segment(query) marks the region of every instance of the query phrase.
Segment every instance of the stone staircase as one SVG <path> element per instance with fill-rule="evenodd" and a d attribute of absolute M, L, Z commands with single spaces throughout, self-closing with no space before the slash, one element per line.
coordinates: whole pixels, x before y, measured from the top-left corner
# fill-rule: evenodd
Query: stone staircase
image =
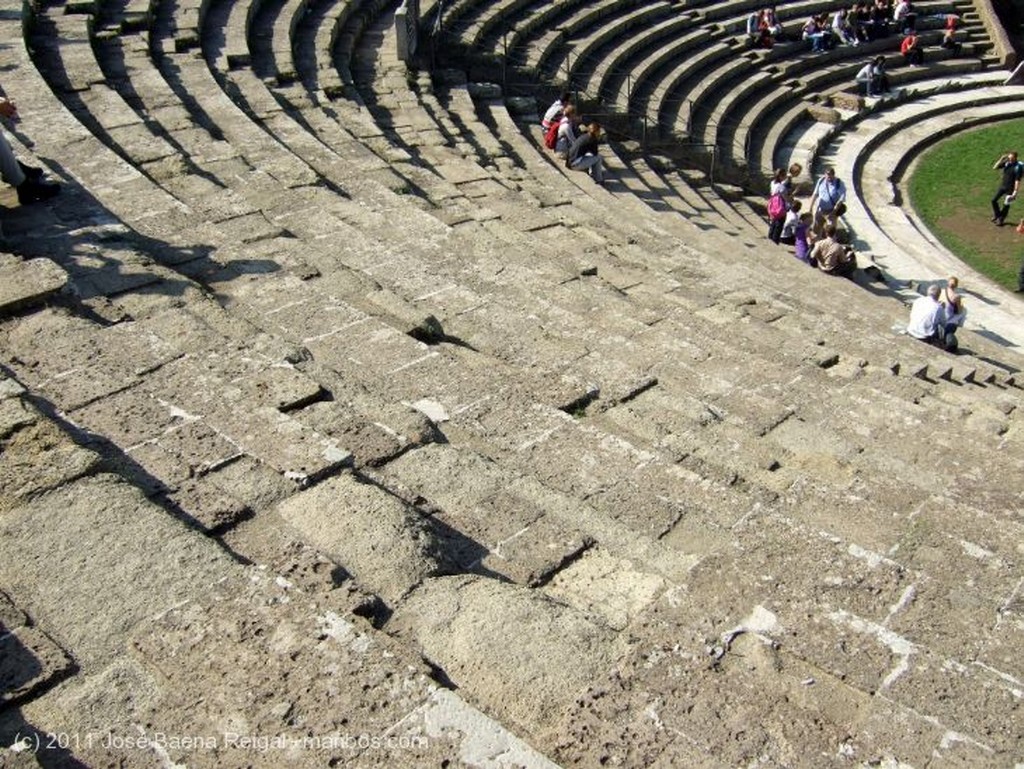
<path fill-rule="evenodd" d="M 1 324 L 0 595 L 6 659 L 0 761 L 24 762 L 49 732 L 78 735 L 41 759 L 107 764 L 432 766 L 679 765 L 1009 762 L 1020 756 L 1019 563 L 1022 432 L 1018 353 L 965 333 L 965 355 L 951 357 L 891 332 L 906 309 L 890 294 L 812 273 L 782 250 L 767 249 L 741 207 L 688 182 L 622 142 L 607 147 L 615 181 L 604 189 L 550 161 L 496 93 L 452 72 L 409 75 L 395 57 L 389 9 L 366 9 L 348 32 L 339 7 L 166 2 L 149 14 L 117 4 L 82 13 L 50 3 L 36 10 L 26 50 L 16 7 L 0 19 L 0 58 L 35 151 L 66 184 L 54 203 L 23 211 L 1 193 L 11 276 Z M 324 70 L 334 60 L 341 88 Z"/>

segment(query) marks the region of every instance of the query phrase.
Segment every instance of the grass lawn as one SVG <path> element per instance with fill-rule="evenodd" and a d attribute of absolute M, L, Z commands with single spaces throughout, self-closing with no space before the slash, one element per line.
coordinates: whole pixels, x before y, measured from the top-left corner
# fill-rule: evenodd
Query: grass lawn
<path fill-rule="evenodd" d="M 992 214 L 990 202 L 1000 183 L 1002 173 L 991 168 L 1003 152 L 1014 149 L 1024 161 L 1024 120 L 1014 120 L 964 132 L 937 144 L 922 156 L 908 184 L 909 202 L 928 227 L 943 244 L 973 268 L 1010 290 L 1017 287 L 1017 275 L 1024 252 L 1024 234 L 1016 233 L 1016 226 L 1024 216 L 1024 189 L 1019 200 L 1012 204 L 1005 226 L 998 227 L 990 221 Z"/>

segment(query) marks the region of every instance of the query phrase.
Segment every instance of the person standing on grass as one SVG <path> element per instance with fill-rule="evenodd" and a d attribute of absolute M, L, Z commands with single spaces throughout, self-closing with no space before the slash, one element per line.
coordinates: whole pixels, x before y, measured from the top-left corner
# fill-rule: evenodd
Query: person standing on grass
<path fill-rule="evenodd" d="M 1016 199 L 1024 172 L 1024 164 L 1020 163 L 1016 152 L 1012 151 L 1003 154 L 993 166 L 993 170 L 998 170 L 1002 171 L 1000 186 L 992 199 L 991 203 L 993 214 L 991 221 L 999 226 L 1003 225 L 1008 214 L 1010 204 Z"/>

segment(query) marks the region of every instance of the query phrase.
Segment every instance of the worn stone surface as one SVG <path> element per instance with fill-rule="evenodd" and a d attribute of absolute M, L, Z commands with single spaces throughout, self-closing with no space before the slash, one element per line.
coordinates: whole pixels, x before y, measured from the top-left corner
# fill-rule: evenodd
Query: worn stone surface
<path fill-rule="evenodd" d="M 331 556 L 344 568 L 390 603 L 397 602 L 425 578 L 439 573 L 444 566 L 444 556 L 426 521 L 419 512 L 379 487 L 346 474 L 326 481 L 287 500 L 279 506 L 278 513 L 302 534 L 303 538 Z"/>
<path fill-rule="evenodd" d="M 0 514 L 7 512 L 20 503 L 96 470 L 100 465 L 100 459 L 93 451 L 80 447 L 65 433 L 47 419 L 32 423 L 8 436 L 0 447 Z"/>
<path fill-rule="evenodd" d="M 53 260 L 69 277 L 58 303 L 26 306 L 0 319 L 0 622 L 0 679 L 17 700 L 0 709 L 0 766 L 407 767 L 1014 766 L 1022 761 L 1024 403 L 1018 351 L 965 327 L 962 355 L 952 358 L 892 332 L 907 310 L 893 285 L 827 280 L 763 241 L 761 197 L 707 182 L 706 169 L 678 173 L 613 136 L 601 149 L 610 173 L 605 187 L 559 169 L 536 146 L 537 117 L 518 127 L 492 90 L 465 87 L 466 74 L 409 72 L 396 59 L 391 9 L 310 8 L 250 14 L 239 4 L 166 4 L 147 18 L 138 2 L 103 9 L 92 32 L 85 5 L 34 4 L 25 27 L 20 6 L 0 15 L 0 66 L 21 114 L 14 150 L 63 182 L 59 198 L 24 207 L 1 188 L 6 248 Z M 673 78 L 701 65 L 694 130 L 731 142 L 717 84 L 736 86 L 734 143 L 768 155 L 803 104 L 801 76 L 762 94 L 743 74 L 763 58 L 728 55 L 742 15 L 724 3 L 706 20 L 703 0 L 686 6 L 699 54 L 639 38 L 673 16 L 669 6 L 635 9 L 647 21 L 608 33 L 625 16 L 580 10 L 564 40 L 519 22 L 539 9 L 518 3 L 501 11 L 531 64 L 545 45 L 632 52 Z M 494 43 L 493 3 L 458 9 L 480 48 Z M 16 734 L 77 734 L 77 742 L 37 756 Z M 972 307 L 1014 315 L 984 283 L 969 277 Z M 768 137 L 765 108 L 794 97 Z M 769 66 L 803 68 L 801 54 Z M 224 68 L 244 47 L 249 65 Z"/>
<path fill-rule="evenodd" d="M 615 645 L 611 631 L 572 609 L 526 589 L 486 579 L 469 577 L 443 577 L 426 580 L 395 613 L 388 626 L 392 631 L 416 641 L 434 664 L 441 666 L 458 687 L 473 680 L 474 696 L 482 706 L 514 725 L 534 733 L 548 729 L 554 716 L 570 705 L 590 681 L 606 672 L 613 664 Z M 541 658 L 532 653 L 538 643 L 546 648 Z"/>
<path fill-rule="evenodd" d="M 6 254 L 0 256 L 0 314 L 11 314 L 41 303 L 53 294 L 61 290 L 67 284 L 67 275 L 63 269 L 49 259 L 34 259 L 23 261 Z"/>

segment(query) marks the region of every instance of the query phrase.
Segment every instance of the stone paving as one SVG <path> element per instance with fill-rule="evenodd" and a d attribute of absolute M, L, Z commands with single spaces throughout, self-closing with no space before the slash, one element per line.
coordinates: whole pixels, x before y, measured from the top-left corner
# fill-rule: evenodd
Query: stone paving
<path fill-rule="evenodd" d="M 5 247 L 0 277 L 0 766 L 320 767 L 781 766 L 1015 766 L 1023 761 L 1024 424 L 1019 352 L 968 330 L 957 357 L 891 333 L 906 307 L 880 284 L 827 279 L 771 248 L 732 202 L 704 198 L 698 218 L 644 200 L 700 195 L 628 156 L 608 158 L 619 179 L 605 189 L 551 166 L 493 93 L 452 74 L 409 78 L 395 57 L 386 8 L 359 20 L 366 33 L 348 42 L 351 97 L 329 99 L 314 68 L 326 52 L 295 51 L 294 76 L 280 77 L 280 28 L 300 15 L 290 2 L 253 9 L 164 2 L 147 26 L 129 4 L 103 5 L 94 24 L 62 3 L 41 3 L 28 52 L 16 3 L 0 16 L 5 90 L 22 106 L 16 148 L 64 184 L 50 203 L 17 207 L 13 190 L 0 191 Z M 317 5 L 292 32 L 315 46 L 332 37 L 315 25 L 355 13 Z M 249 60 L 238 52 L 241 19 L 262 31 Z"/>

